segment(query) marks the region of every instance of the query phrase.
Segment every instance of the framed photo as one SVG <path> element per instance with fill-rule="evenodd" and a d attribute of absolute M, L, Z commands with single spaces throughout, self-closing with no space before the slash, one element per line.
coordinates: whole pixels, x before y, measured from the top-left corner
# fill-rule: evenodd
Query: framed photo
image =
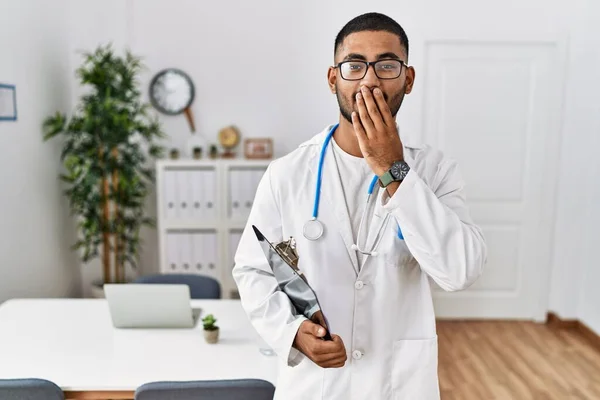
<path fill-rule="evenodd" d="M 244 151 L 246 159 L 268 159 L 272 158 L 273 154 L 273 142 L 271 138 L 249 138 L 244 140 Z"/>
<path fill-rule="evenodd" d="M 0 84 L 0 121 L 16 121 L 17 119 L 16 89 L 15 85 Z"/>

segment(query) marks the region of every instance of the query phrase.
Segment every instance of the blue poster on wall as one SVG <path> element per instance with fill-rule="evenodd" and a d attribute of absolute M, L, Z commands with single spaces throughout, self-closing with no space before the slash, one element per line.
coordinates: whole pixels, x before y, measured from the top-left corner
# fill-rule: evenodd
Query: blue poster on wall
<path fill-rule="evenodd" d="M 16 121 L 17 119 L 16 87 L 13 85 L 4 84 L 0 83 L 0 121 Z"/>

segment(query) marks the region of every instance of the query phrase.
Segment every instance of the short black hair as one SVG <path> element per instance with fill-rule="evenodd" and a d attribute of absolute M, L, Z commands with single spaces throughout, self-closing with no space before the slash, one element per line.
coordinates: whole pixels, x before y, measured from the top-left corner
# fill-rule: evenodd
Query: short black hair
<path fill-rule="evenodd" d="M 403 28 L 393 19 L 381 13 L 372 12 L 357 16 L 348 22 L 341 30 L 335 38 L 334 55 L 336 54 L 339 47 L 347 36 L 353 33 L 365 31 L 384 31 L 398 35 L 401 45 L 405 48 L 407 57 L 409 52 L 409 43 L 408 38 Z"/>

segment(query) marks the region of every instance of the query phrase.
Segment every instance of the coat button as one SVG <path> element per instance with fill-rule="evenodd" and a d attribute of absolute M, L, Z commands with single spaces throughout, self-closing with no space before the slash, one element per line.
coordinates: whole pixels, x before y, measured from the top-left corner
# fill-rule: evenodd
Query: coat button
<path fill-rule="evenodd" d="M 360 360 L 362 358 L 363 354 L 362 352 L 358 350 L 354 350 L 352 354 L 353 358 L 356 360 Z"/>
<path fill-rule="evenodd" d="M 359 281 L 361 280 L 355 282 L 355 288 L 358 290 L 362 289 L 364 286 L 364 285 L 363 281 Z"/>

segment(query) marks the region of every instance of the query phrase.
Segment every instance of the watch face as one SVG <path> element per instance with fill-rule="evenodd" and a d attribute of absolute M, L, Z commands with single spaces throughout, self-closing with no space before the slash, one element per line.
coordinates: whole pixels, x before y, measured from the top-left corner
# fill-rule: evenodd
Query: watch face
<path fill-rule="evenodd" d="M 399 180 L 401 180 L 405 178 L 408 173 L 410 169 L 408 165 L 404 162 L 395 162 L 392 166 L 390 172 L 394 179 Z"/>

